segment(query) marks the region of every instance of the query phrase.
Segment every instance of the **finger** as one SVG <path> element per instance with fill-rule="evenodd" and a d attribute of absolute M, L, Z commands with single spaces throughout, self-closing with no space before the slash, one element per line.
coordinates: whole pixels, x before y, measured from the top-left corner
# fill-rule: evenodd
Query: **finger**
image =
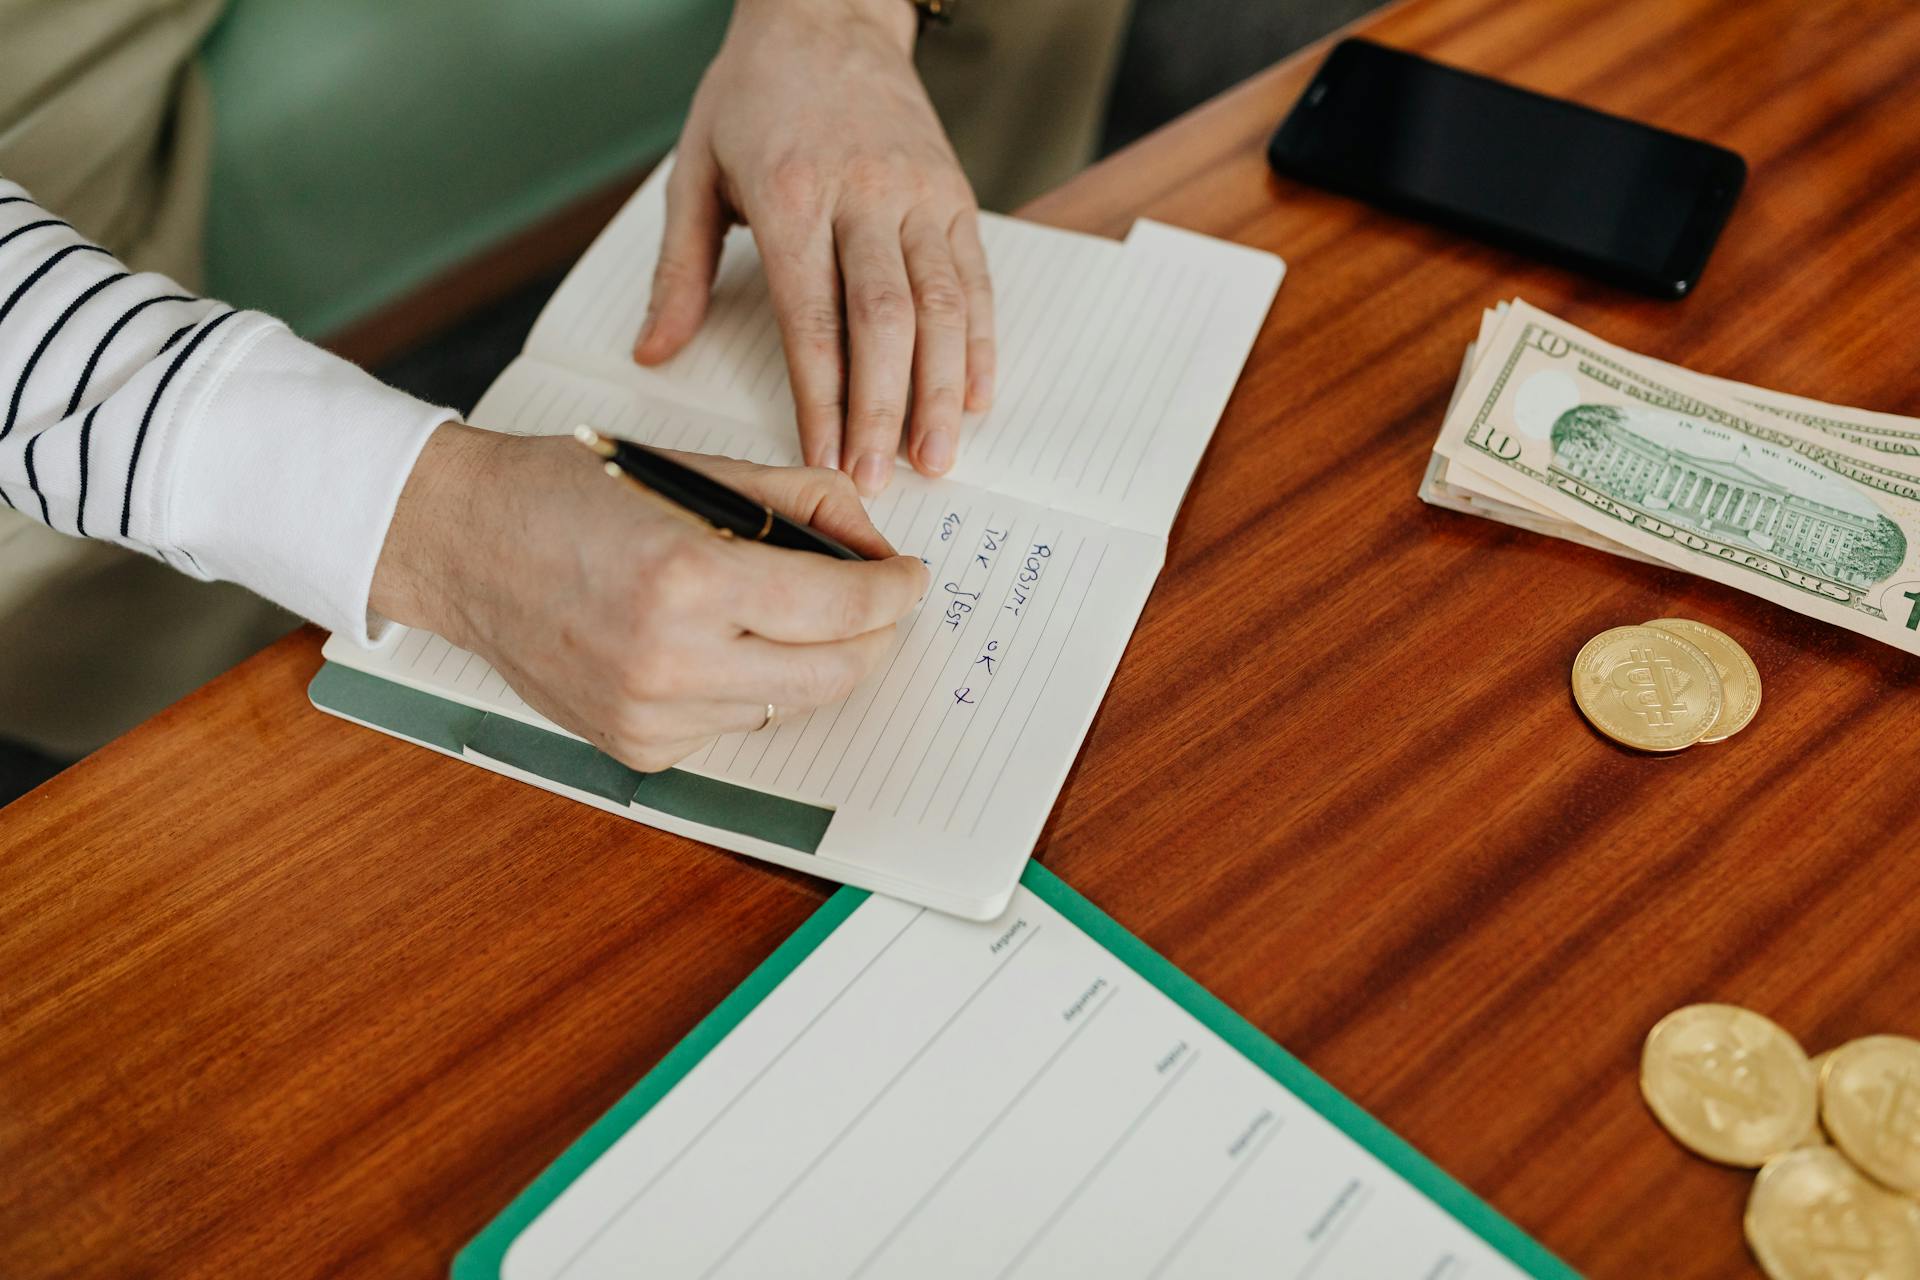
<path fill-rule="evenodd" d="M 814 644 L 784 644 L 753 635 L 742 635 L 726 643 L 716 655 L 711 670 L 712 691 L 717 697 L 760 699 L 762 714 L 768 701 L 791 715 L 842 700 L 882 665 L 895 644 L 896 628 L 886 627 L 850 639 Z"/>
<path fill-rule="evenodd" d="M 607 752 L 623 764 L 642 773 L 658 773 L 670 768 L 709 746 L 715 735 L 704 736 L 666 743 L 633 743 L 611 742 L 604 745 Z"/>
<path fill-rule="evenodd" d="M 926 568 L 915 556 L 896 556 L 882 560 L 863 562 L 745 543 L 733 549 L 740 573 L 727 575 L 734 587 L 727 605 L 729 621 L 744 631 L 787 644 L 810 644 L 848 639 L 890 625 L 911 611 L 925 593 L 929 580 Z"/>
<path fill-rule="evenodd" d="M 786 473 L 789 478 L 783 488 L 799 491 L 767 498 L 770 504 L 791 518 L 807 524 L 869 560 L 884 560 L 897 556 L 899 552 L 874 523 L 849 477 L 841 472 L 818 469 L 792 469 Z"/>
<path fill-rule="evenodd" d="M 902 227 L 901 244 L 913 297 L 915 320 L 912 354 L 912 401 L 909 454 L 918 470 L 933 477 L 950 471 L 955 459 L 967 378 L 967 304 L 944 225 L 931 212 L 911 211 Z"/>
<path fill-rule="evenodd" d="M 672 743 L 707 740 L 727 733 L 752 732 L 780 718 L 778 706 L 768 703 L 690 701 L 648 704 L 632 711 L 624 728 L 624 737 L 636 743 Z M 769 706 L 774 706 L 773 716 L 769 715 Z"/>
<path fill-rule="evenodd" d="M 650 293 L 646 319 L 634 344 L 633 359 L 643 364 L 658 364 L 680 351 L 697 332 L 707 312 L 715 272 L 729 218 L 718 189 L 716 170 L 691 155 L 680 161 L 668 179 L 665 226 Z"/>
<path fill-rule="evenodd" d="M 839 279 L 833 256 L 831 227 L 822 216 L 812 214 L 762 217 L 748 213 L 763 260 L 787 364 L 804 461 L 810 466 L 836 468 L 841 464 L 845 373 Z"/>
<path fill-rule="evenodd" d="M 896 555 L 896 549 L 874 524 L 849 477 L 840 471 L 816 467 L 767 467 L 740 460 L 665 450 L 660 452 L 762 501 L 790 518 L 813 527 L 870 559 L 883 559 Z"/>
<path fill-rule="evenodd" d="M 966 296 L 967 352 L 966 408 L 971 411 L 985 411 L 993 401 L 997 358 L 993 293 L 986 256 L 979 235 L 977 213 L 967 208 L 955 218 L 948 234 L 954 264 Z"/>
<path fill-rule="evenodd" d="M 785 468 L 766 472 L 752 490 L 764 501 L 791 519 L 811 526 L 871 560 L 883 560 L 899 554 L 874 524 L 853 483 L 845 473 L 818 468 Z"/>
<path fill-rule="evenodd" d="M 847 313 L 849 364 L 843 464 L 863 496 L 878 494 L 890 481 L 899 444 L 911 378 L 914 341 L 913 297 L 902 250 L 900 224 L 888 215 L 869 211 L 841 219 L 835 228 Z"/>

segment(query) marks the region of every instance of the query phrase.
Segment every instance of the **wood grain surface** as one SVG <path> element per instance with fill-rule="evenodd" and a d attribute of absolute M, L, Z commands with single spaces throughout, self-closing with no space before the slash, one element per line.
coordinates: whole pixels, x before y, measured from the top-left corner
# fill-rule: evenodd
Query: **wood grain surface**
<path fill-rule="evenodd" d="M 1920 7 L 1892 0 L 1412 0 L 1365 25 L 1377 39 L 1723 143 L 1748 157 L 1751 182 L 1697 293 L 1679 304 L 1643 300 L 1269 176 L 1262 145 L 1320 56 L 1311 49 L 1093 170 L 1031 210 L 1044 221 L 1118 234 L 1143 213 L 1282 253 L 1290 273 L 1173 534 L 1170 560 L 1037 851 L 1051 868 L 1583 1272 L 1639 1280 L 1750 1276 L 1738 1225 L 1749 1178 L 1684 1155 L 1647 1117 L 1635 1089 L 1640 1039 L 1662 1012 L 1690 1000 L 1729 999 L 1770 1013 L 1815 1051 L 1867 1032 L 1920 1033 L 1920 757 L 1913 658 L 1720 587 L 1424 506 L 1413 496 L 1478 309 L 1515 292 L 1620 344 L 1716 374 L 1875 409 L 1920 415 Z M 306 631 L 210 686 L 0 814 L 0 1275 L 439 1276 L 458 1247 L 655 1062 L 820 902 L 830 887 L 638 826 L 313 712 L 304 699 L 319 640 Z M 1577 646 L 1600 628 L 1675 613 L 1721 626 L 1748 646 L 1766 679 L 1759 719 L 1734 741 L 1659 759 L 1628 754 L 1592 734 L 1571 705 L 1566 673 Z"/>

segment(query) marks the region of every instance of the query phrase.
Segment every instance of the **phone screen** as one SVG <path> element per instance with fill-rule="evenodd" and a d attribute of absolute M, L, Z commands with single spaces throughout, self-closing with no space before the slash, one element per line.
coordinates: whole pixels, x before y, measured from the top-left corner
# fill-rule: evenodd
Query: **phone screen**
<path fill-rule="evenodd" d="M 1739 156 L 1710 144 L 1523 90 L 1365 41 L 1349 40 L 1337 47 L 1272 141 L 1269 158 L 1280 172 L 1482 236 L 1504 246 L 1545 256 L 1666 297 L 1681 294 L 1696 280 L 1745 175 Z"/>

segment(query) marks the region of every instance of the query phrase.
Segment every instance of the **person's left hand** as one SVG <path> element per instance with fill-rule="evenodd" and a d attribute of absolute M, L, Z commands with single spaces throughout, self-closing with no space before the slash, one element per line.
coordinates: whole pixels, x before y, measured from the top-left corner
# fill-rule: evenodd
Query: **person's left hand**
<path fill-rule="evenodd" d="M 763 258 L 788 365 L 804 459 L 808 464 L 843 469 L 869 497 L 887 486 L 905 425 L 915 469 L 943 475 L 955 461 L 963 409 L 984 409 L 991 399 L 995 356 L 991 293 L 974 196 L 910 61 L 916 18 L 908 0 L 738 0 L 726 39 L 695 97 L 667 189 L 667 220 L 646 323 L 635 344 L 635 360 L 655 365 L 688 343 L 704 319 L 724 231 L 735 220 L 750 225 Z"/>

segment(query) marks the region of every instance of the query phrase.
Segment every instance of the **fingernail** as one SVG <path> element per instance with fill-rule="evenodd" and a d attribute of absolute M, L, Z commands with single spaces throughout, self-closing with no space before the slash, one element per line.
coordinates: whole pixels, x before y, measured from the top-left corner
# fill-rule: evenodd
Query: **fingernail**
<path fill-rule="evenodd" d="M 892 468 L 891 459 L 879 453 L 870 453 L 858 458 L 852 474 L 857 487 L 864 495 L 871 496 L 878 493 L 885 488 L 890 478 Z"/>
<path fill-rule="evenodd" d="M 969 381 L 968 394 L 969 407 L 980 410 L 990 404 L 994 391 L 992 375 L 980 373 L 972 376 Z"/>
<path fill-rule="evenodd" d="M 933 430 L 923 438 L 920 448 L 920 462 L 929 470 L 943 475 L 952 465 L 954 460 L 954 443 L 951 434 L 943 430 Z"/>
<path fill-rule="evenodd" d="M 829 442 L 822 447 L 816 466 L 832 470 L 838 470 L 840 462 L 840 449 L 837 442 Z"/>

